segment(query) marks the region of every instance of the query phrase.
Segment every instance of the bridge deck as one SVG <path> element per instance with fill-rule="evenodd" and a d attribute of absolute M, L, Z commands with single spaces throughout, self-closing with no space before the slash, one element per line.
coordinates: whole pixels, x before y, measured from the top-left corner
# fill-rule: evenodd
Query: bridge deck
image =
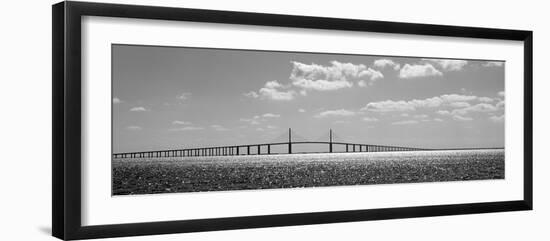
<path fill-rule="evenodd" d="M 345 142 L 315 141 L 298 141 L 296 142 L 286 142 L 266 143 L 241 145 L 219 146 L 177 149 L 150 151 L 117 153 L 113 154 L 113 158 L 140 158 L 163 157 L 173 157 L 218 156 L 251 155 L 273 154 L 270 147 L 274 146 L 287 145 L 289 150 L 285 153 L 292 154 L 292 147 L 294 145 L 307 144 L 316 144 L 327 145 L 327 153 L 334 153 L 334 146 L 345 146 L 345 152 L 382 152 L 405 151 L 415 151 L 430 150 L 420 148 L 395 146 L 379 145 L 352 143 Z M 262 147 L 267 147 L 267 150 L 262 151 Z"/>

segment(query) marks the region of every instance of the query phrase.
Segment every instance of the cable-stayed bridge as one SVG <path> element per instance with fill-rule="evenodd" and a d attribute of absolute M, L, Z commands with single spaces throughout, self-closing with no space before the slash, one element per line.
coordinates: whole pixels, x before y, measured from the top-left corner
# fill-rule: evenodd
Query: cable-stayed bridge
<path fill-rule="evenodd" d="M 143 158 L 166 157 L 187 157 L 210 156 L 224 156 L 247 155 L 261 155 L 282 154 L 272 152 L 273 147 L 285 148 L 284 154 L 304 153 L 293 151 L 293 147 L 297 147 L 301 145 L 313 145 L 325 146 L 326 150 L 320 153 L 349 152 L 377 152 L 416 151 L 431 150 L 421 148 L 397 146 L 379 145 L 339 141 L 340 137 L 333 133 L 332 129 L 325 135 L 313 141 L 307 140 L 294 132 L 290 127 L 287 134 L 286 131 L 274 141 L 269 143 L 218 146 L 185 148 L 179 149 L 150 151 L 136 152 L 114 153 L 112 158 Z M 339 151 L 335 151 L 338 146 Z M 283 138 L 286 140 L 279 140 Z"/>

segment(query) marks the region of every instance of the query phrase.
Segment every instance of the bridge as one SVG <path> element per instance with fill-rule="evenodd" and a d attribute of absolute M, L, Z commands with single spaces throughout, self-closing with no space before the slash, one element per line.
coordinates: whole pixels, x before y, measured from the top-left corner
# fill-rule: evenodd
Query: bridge
<path fill-rule="evenodd" d="M 247 155 L 266 155 L 277 154 L 272 152 L 272 147 L 279 146 L 287 147 L 285 154 L 295 154 L 299 152 L 293 152 L 293 146 L 307 144 L 313 144 L 326 145 L 326 152 L 320 153 L 334 153 L 337 146 L 345 150 L 340 152 L 392 152 L 415 151 L 432 150 L 426 149 L 410 147 L 366 144 L 362 143 L 356 143 L 333 141 L 333 133 L 332 128 L 329 132 L 329 141 L 293 141 L 292 136 L 292 131 L 289 127 L 288 134 L 288 141 L 267 143 L 239 145 L 216 146 L 206 147 L 199 147 L 178 149 L 151 151 L 136 152 L 114 153 L 112 158 L 144 158 L 167 157 L 189 157 L 212 156 L 224 156 Z"/>

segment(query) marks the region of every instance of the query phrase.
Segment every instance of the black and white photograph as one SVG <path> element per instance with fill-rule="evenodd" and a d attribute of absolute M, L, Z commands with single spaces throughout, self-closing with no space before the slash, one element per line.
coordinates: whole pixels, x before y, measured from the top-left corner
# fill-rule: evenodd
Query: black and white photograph
<path fill-rule="evenodd" d="M 292 188 L 310 188 L 365 185 L 494 180 L 505 179 L 505 61 L 497 60 L 438 58 L 427 56 L 393 56 L 298 52 L 239 49 L 224 49 L 178 46 L 159 46 L 112 44 L 112 195 L 123 195 Z"/>

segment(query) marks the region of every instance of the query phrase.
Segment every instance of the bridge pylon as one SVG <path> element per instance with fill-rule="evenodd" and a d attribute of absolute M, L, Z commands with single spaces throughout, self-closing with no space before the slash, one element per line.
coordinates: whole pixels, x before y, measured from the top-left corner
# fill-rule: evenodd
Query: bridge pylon
<path fill-rule="evenodd" d="M 288 154 L 292 154 L 292 141 L 291 128 L 289 128 L 288 135 Z"/>
<path fill-rule="evenodd" d="M 329 129 L 329 153 L 332 153 L 333 151 L 333 140 L 332 133 L 332 129 Z"/>

